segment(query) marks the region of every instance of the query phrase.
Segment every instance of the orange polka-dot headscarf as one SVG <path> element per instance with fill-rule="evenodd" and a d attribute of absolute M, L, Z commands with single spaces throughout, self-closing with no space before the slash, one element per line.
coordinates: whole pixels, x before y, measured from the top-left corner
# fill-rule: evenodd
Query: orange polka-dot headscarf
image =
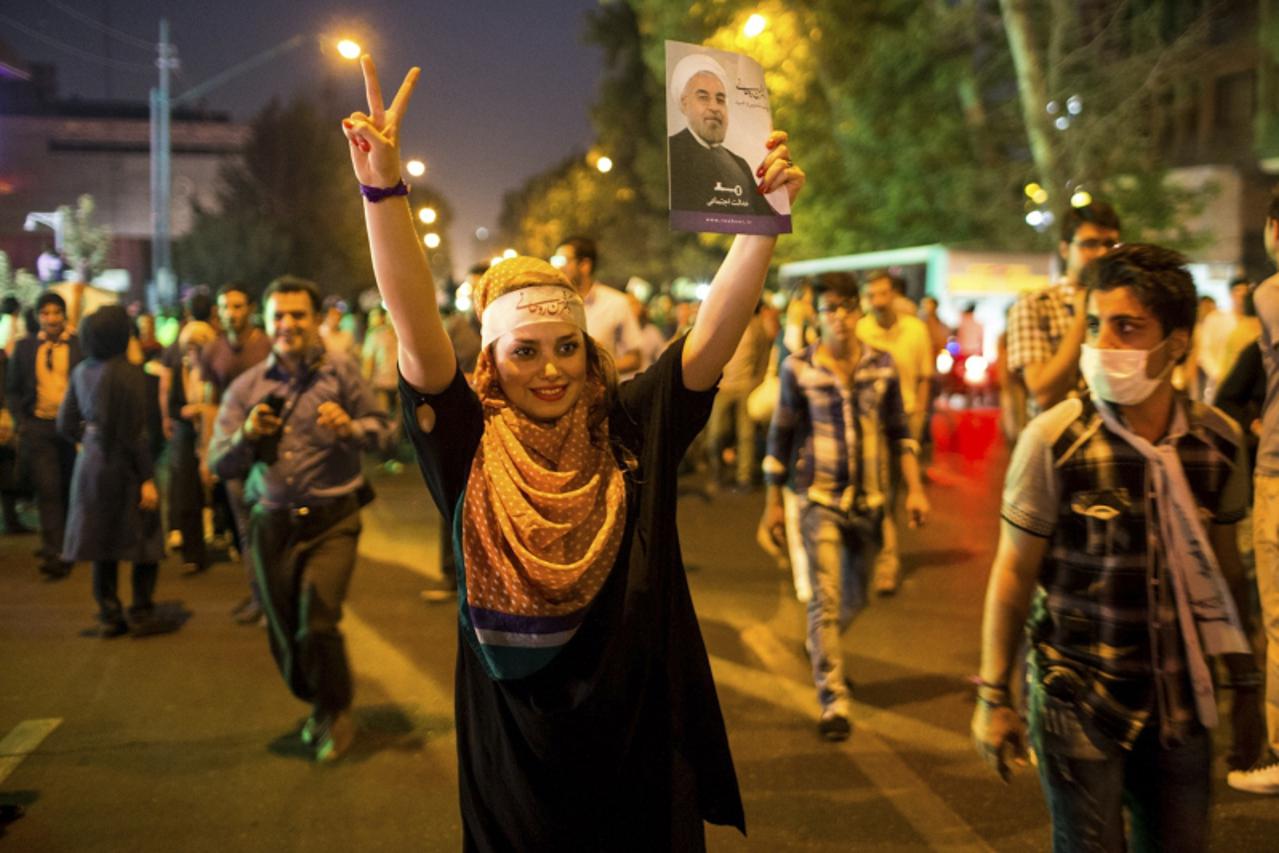
<path fill-rule="evenodd" d="M 523 677 L 545 665 L 572 637 L 609 574 L 620 548 L 626 517 L 624 477 L 607 442 L 607 423 L 592 431 L 592 410 L 602 406 L 606 391 L 602 379 L 590 370 L 585 389 L 571 410 L 550 425 L 537 422 L 510 405 L 499 387 L 491 347 L 483 348 L 477 362 L 473 383 L 483 407 L 484 429 L 468 482 L 462 514 L 462 548 L 464 572 L 462 615 L 490 675 L 497 678 Z M 496 298 L 532 286 L 567 288 L 566 299 L 580 300 L 565 276 L 544 260 L 520 256 L 497 264 L 479 281 L 472 299 L 478 317 Z"/>

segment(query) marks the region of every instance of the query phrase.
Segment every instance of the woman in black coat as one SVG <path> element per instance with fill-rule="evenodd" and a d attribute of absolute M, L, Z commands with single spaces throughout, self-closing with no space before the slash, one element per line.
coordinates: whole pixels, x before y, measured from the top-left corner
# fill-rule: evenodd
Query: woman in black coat
<path fill-rule="evenodd" d="M 82 323 L 82 341 L 88 358 L 75 367 L 57 417 L 57 429 L 68 438 L 81 443 L 73 473 L 69 514 L 62 554 L 66 561 L 93 561 L 93 592 L 99 607 L 102 637 L 116 637 L 128 631 L 131 623 L 139 627 L 150 622 L 154 613 L 153 596 L 163 545 L 146 414 L 146 380 L 141 368 L 129 362 L 125 356 L 132 326 L 125 310 L 117 306 L 105 306 Z M 117 592 L 118 562 L 131 561 L 133 597 L 127 620 Z"/>

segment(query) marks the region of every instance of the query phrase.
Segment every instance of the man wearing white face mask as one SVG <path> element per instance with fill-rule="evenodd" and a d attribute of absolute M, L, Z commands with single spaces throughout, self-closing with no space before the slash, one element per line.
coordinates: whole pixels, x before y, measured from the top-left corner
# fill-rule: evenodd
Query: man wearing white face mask
<path fill-rule="evenodd" d="M 1257 757 L 1261 727 L 1257 690 L 1260 678 L 1236 604 L 1245 587 L 1233 527 L 1244 515 L 1248 498 L 1246 452 L 1239 427 L 1219 411 L 1175 393 L 1169 375 L 1188 352 L 1196 314 L 1196 292 L 1182 256 L 1159 247 L 1134 244 L 1118 248 L 1085 267 L 1087 330 L 1078 365 L 1091 393 L 1085 398 L 1065 400 L 1032 421 L 1021 435 L 1008 470 L 1003 499 L 1001 536 L 987 591 L 978 697 L 971 729 L 979 754 L 1004 777 L 1033 742 L 1053 825 L 1053 850 L 1125 849 L 1123 806 L 1131 809 L 1131 845 L 1137 849 L 1205 850 L 1211 770 L 1210 734 L 1218 715 L 1209 658 L 1218 655 L 1230 673 L 1220 687 L 1230 690 L 1234 766 L 1247 766 Z M 1011 706 L 1009 681 L 1024 626 L 1030 642 L 1027 680 L 1028 730 Z"/>

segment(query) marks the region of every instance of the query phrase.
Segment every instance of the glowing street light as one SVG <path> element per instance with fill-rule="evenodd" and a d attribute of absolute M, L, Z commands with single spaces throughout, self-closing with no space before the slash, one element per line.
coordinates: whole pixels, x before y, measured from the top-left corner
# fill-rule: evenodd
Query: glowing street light
<path fill-rule="evenodd" d="M 517 257 L 518 254 L 515 249 L 511 248 L 507 248 L 502 254 L 502 259 L 511 259 Z"/>
<path fill-rule="evenodd" d="M 612 159 L 606 156 L 600 156 L 596 164 L 596 167 L 600 173 L 605 174 L 611 171 L 614 165 Z"/>
<path fill-rule="evenodd" d="M 423 241 L 427 248 L 432 249 L 438 248 L 441 243 L 441 236 L 435 232 L 429 232 L 424 236 Z"/>
<path fill-rule="evenodd" d="M 748 38 L 754 38 L 758 36 L 763 32 L 767 25 L 767 20 L 763 15 L 757 14 L 751 14 L 743 27 L 743 34 Z"/>
<path fill-rule="evenodd" d="M 355 41 L 348 39 L 343 39 L 337 42 L 336 48 L 339 54 L 344 58 L 348 60 L 356 60 L 362 55 L 362 47 Z"/>
<path fill-rule="evenodd" d="M 418 212 L 418 219 L 424 224 L 429 225 L 435 223 L 438 217 L 436 210 L 430 207 L 421 207 Z"/>
<path fill-rule="evenodd" d="M 426 166 L 424 162 L 418 159 L 414 159 L 407 162 L 405 168 L 409 175 L 413 177 L 420 177 L 426 173 Z"/>
<path fill-rule="evenodd" d="M 1092 202 L 1092 197 L 1090 193 L 1085 190 L 1081 189 L 1073 193 L 1070 200 L 1072 207 L 1078 208 L 1085 207 Z"/>

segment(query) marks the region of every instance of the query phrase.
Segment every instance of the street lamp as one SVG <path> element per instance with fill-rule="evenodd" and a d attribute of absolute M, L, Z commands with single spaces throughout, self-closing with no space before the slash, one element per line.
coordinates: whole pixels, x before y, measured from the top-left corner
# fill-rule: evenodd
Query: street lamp
<path fill-rule="evenodd" d="M 170 119 L 173 108 L 196 100 L 230 80 L 306 43 L 306 35 L 298 34 L 232 67 L 175 97 L 170 95 L 170 73 L 179 67 L 176 46 L 170 43 L 168 21 L 162 17 L 159 23 L 158 57 L 156 63 L 159 73 L 158 86 L 150 91 L 152 247 L 152 272 L 159 300 L 166 305 L 176 301 L 176 281 L 172 265 L 171 207 L 172 180 Z M 347 59 L 359 57 L 359 45 L 350 40 L 342 40 L 337 48 Z M 348 55 L 351 47 L 356 49 L 355 57 Z"/>
<path fill-rule="evenodd" d="M 751 14 L 743 27 L 743 34 L 748 38 L 754 38 L 762 34 L 767 25 L 767 20 L 763 15 L 757 14 Z"/>
<path fill-rule="evenodd" d="M 339 54 L 344 58 L 350 60 L 356 60 L 362 55 L 362 47 L 355 41 L 348 39 L 343 39 L 337 42 L 336 48 Z"/>
<path fill-rule="evenodd" d="M 441 236 L 435 232 L 428 232 L 423 239 L 427 248 L 432 249 L 438 248 L 441 243 Z"/>
<path fill-rule="evenodd" d="M 421 159 L 412 159 L 407 162 L 405 168 L 409 175 L 413 177 L 420 177 L 426 173 L 426 165 Z"/>
<path fill-rule="evenodd" d="M 610 157 L 604 156 L 600 156 L 597 161 L 596 167 L 601 174 L 606 174 L 612 170 L 614 164 Z"/>
<path fill-rule="evenodd" d="M 423 224 L 430 225 L 437 221 L 438 215 L 435 209 L 430 207 L 421 207 L 418 212 L 418 218 Z"/>

